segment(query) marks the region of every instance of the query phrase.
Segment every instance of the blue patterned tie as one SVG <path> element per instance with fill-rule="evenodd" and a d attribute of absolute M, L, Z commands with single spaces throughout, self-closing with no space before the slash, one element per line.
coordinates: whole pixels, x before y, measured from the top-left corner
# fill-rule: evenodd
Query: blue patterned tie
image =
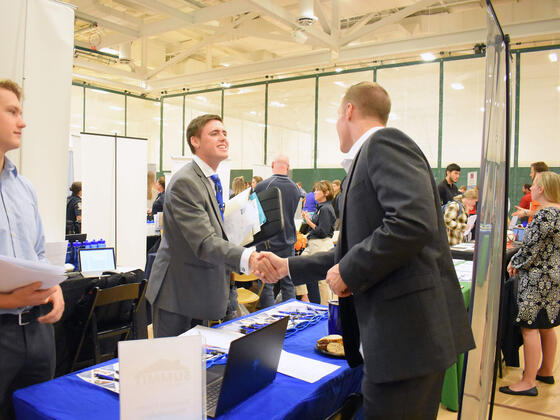
<path fill-rule="evenodd" d="M 222 219 L 223 220 L 224 209 L 225 207 L 223 200 L 223 192 L 221 183 L 218 174 L 215 174 L 210 177 L 213 182 L 214 182 L 216 195 L 216 199 L 217 199 Z"/>

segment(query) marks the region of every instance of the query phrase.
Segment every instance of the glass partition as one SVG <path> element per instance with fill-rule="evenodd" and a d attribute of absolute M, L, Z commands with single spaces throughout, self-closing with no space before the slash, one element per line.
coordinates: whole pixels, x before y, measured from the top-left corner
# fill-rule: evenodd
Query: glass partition
<path fill-rule="evenodd" d="M 319 82 L 317 134 L 317 167 L 334 167 L 339 168 L 343 157 L 339 147 L 339 141 L 336 129 L 336 124 L 338 117 L 338 111 L 343 95 L 350 86 L 363 81 L 373 81 L 373 71 L 366 71 L 352 73 L 331 75 L 319 78 Z"/>
<path fill-rule="evenodd" d="M 520 68 L 520 107 L 519 130 L 519 166 L 527 166 L 536 161 L 544 161 L 550 166 L 556 167 L 560 165 L 560 142 L 557 137 L 560 130 L 560 63 L 558 59 L 560 55 L 560 49 L 551 50 L 526 53 L 521 55 Z"/>
<path fill-rule="evenodd" d="M 420 147 L 432 167 L 437 167 L 438 147 L 438 133 L 439 119 L 438 115 L 439 105 L 439 63 L 428 63 L 424 64 L 401 66 L 377 70 L 377 82 L 386 89 L 391 99 L 392 107 L 388 122 L 388 126 L 400 129 L 413 139 Z"/>
<path fill-rule="evenodd" d="M 127 136 L 134 137 L 148 138 L 148 163 L 159 164 L 160 128 L 160 102 L 156 101 L 146 100 L 129 96 L 127 99 Z"/>
<path fill-rule="evenodd" d="M 118 94 L 96 89 L 85 89 L 86 100 L 85 121 L 85 128 L 86 132 L 102 134 L 111 134 L 124 135 L 125 115 L 125 104 L 124 95 Z"/>
<path fill-rule="evenodd" d="M 224 90 L 224 124 L 227 131 L 230 145 L 230 164 L 232 169 L 249 169 L 256 165 L 262 165 L 264 158 L 264 133 L 265 85 L 258 85 L 254 86 Z"/>
<path fill-rule="evenodd" d="M 449 163 L 456 163 L 462 167 L 479 167 L 482 147 L 482 140 L 484 109 L 484 82 L 485 58 L 476 58 L 444 62 L 443 118 L 442 137 L 442 166 L 446 167 Z"/>
<path fill-rule="evenodd" d="M 163 101 L 163 144 L 162 157 L 163 157 L 161 170 L 172 170 L 173 166 L 171 159 L 173 157 L 182 155 L 183 127 L 183 96 L 175 97 L 165 98 Z"/>
<path fill-rule="evenodd" d="M 277 154 L 284 154 L 290 157 L 290 164 L 292 168 L 308 168 L 313 167 L 314 141 L 315 102 L 315 78 L 305 79 L 269 84 L 268 99 L 267 164 L 268 166 Z"/>

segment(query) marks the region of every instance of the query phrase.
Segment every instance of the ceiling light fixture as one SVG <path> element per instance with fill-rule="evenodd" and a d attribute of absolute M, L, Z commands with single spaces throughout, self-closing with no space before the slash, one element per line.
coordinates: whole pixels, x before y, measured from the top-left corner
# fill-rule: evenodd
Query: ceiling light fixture
<path fill-rule="evenodd" d="M 557 62 L 558 60 L 558 54 L 556 53 L 551 53 L 548 55 L 550 62 Z"/>
<path fill-rule="evenodd" d="M 221 85 L 222 87 L 227 88 L 231 87 L 231 83 L 226 82 L 222 82 Z"/>
<path fill-rule="evenodd" d="M 420 54 L 422 60 L 427 61 L 432 61 L 436 59 L 436 57 L 433 53 L 429 52 L 424 53 Z"/>
<path fill-rule="evenodd" d="M 343 68 L 341 67 L 336 67 L 335 70 L 338 74 L 339 73 L 343 71 Z"/>
<path fill-rule="evenodd" d="M 458 90 L 462 90 L 464 89 L 464 85 L 460 83 L 456 82 L 457 83 L 452 83 L 451 86 L 453 89 Z"/>

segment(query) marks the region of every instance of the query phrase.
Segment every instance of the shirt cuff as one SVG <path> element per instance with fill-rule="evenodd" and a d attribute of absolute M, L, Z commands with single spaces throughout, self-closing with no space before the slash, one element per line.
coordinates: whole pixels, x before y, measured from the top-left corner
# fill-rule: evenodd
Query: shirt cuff
<path fill-rule="evenodd" d="M 251 248 L 246 248 L 243 252 L 240 259 L 240 270 L 242 274 L 250 274 L 249 260 L 251 255 L 255 250 L 255 247 L 249 247 Z"/>

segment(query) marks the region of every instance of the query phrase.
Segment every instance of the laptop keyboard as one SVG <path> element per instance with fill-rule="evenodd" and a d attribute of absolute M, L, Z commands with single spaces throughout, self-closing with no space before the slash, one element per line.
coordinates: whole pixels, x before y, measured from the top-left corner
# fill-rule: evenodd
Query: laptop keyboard
<path fill-rule="evenodd" d="M 207 412 L 211 412 L 215 411 L 218 401 L 223 380 L 223 378 L 220 378 L 215 381 L 207 385 L 206 389 L 207 397 L 206 395 L 207 403 Z"/>

